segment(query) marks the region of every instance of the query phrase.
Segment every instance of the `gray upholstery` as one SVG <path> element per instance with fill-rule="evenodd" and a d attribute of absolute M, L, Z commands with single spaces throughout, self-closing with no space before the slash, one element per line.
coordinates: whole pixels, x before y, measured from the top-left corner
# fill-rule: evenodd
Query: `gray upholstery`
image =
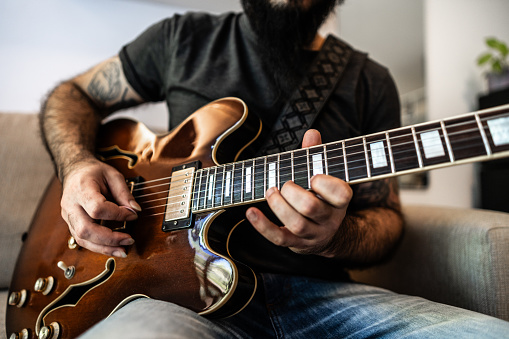
<path fill-rule="evenodd" d="M 363 271 L 351 272 L 355 280 L 381 286 L 402 293 L 421 296 L 436 301 L 488 314 L 509 321 L 509 214 L 483 210 L 413 206 L 405 206 L 404 211 L 406 223 L 405 234 L 393 257 L 385 264 Z"/>
<path fill-rule="evenodd" d="M 393 258 L 385 265 L 359 272 L 353 272 L 353 276 L 360 281 L 371 282 L 404 293 L 413 294 L 461 307 L 468 308 L 509 320 L 509 214 L 467 209 L 453 209 L 430 207 L 406 206 L 404 211 L 407 222 L 405 235 Z M 0 114 L 0 225 L 0 339 L 5 337 L 5 307 L 8 286 L 17 255 L 22 244 L 21 237 L 28 227 L 46 186 L 53 174 L 53 169 L 48 156 L 42 147 L 37 127 L 37 117 L 33 114 Z"/>

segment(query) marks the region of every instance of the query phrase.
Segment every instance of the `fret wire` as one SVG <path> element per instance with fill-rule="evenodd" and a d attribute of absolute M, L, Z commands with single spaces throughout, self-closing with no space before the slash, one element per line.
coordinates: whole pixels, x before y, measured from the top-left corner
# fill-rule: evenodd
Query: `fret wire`
<path fill-rule="evenodd" d="M 196 206 L 199 208 L 200 197 L 201 189 L 203 174 L 203 170 L 200 170 L 200 180 L 199 182 L 197 199 Z"/>
<path fill-rule="evenodd" d="M 349 178 L 348 168 L 346 152 L 345 141 L 342 141 L 342 147 L 343 155 L 344 165 L 345 177 L 345 181 L 348 182 L 350 181 Z"/>
<path fill-rule="evenodd" d="M 214 193 L 216 189 L 217 172 L 217 166 L 215 166 L 213 181 L 213 186 L 212 193 L 213 191 Z M 215 203 L 215 192 L 212 198 L 212 207 L 214 207 Z"/>
<path fill-rule="evenodd" d="M 264 183 L 263 181 L 264 189 L 264 193 L 265 191 L 266 192 L 268 188 L 267 179 L 267 156 L 265 156 L 264 159 Z M 265 193 L 264 194 L 265 197 Z"/>
<path fill-rule="evenodd" d="M 223 172 L 221 189 L 220 205 L 224 205 L 224 194 L 225 184 L 226 170 L 226 166 L 223 166 Z"/>
<path fill-rule="evenodd" d="M 231 189 L 230 200 L 230 204 L 233 204 L 234 191 L 234 187 L 235 181 L 234 182 L 235 174 L 235 163 L 232 164 L 231 179 L 231 183 L 230 187 Z"/>
<path fill-rule="evenodd" d="M 328 158 L 325 143 L 323 146 L 324 161 L 325 167 L 325 174 L 327 175 L 329 174 L 328 167 Z"/>
<path fill-rule="evenodd" d="M 479 131 L 480 131 L 483 142 L 488 156 L 492 154 L 492 151 L 487 138 L 484 128 L 480 119 L 479 115 L 476 112 L 475 117 Z"/>
<path fill-rule="evenodd" d="M 291 174 L 292 182 L 295 182 L 294 169 L 294 151 L 292 151 L 291 154 Z"/>
<path fill-rule="evenodd" d="M 417 138 L 416 134 L 415 129 L 414 127 L 411 127 L 411 130 L 417 155 L 418 159 L 419 167 L 422 168 L 423 166 L 423 161 L 421 155 Z"/>
<path fill-rule="evenodd" d="M 280 155 L 278 152 L 277 157 L 276 174 L 276 184 L 279 191 L 280 189 L 280 159 Z"/>
<path fill-rule="evenodd" d="M 244 186 L 245 168 L 245 163 L 243 160 L 242 164 L 241 175 L 240 197 L 240 201 L 241 203 L 244 202 Z"/>
<path fill-rule="evenodd" d="M 255 200 L 255 159 L 253 159 L 252 162 L 252 188 L 251 186 L 252 194 L 252 200 Z"/>
<path fill-rule="evenodd" d="M 452 149 L 448 135 L 446 130 L 445 125 L 443 120 L 441 120 L 440 123 L 446 144 L 448 150 L 450 161 L 453 162 L 455 161 L 454 155 Z"/>
<path fill-rule="evenodd" d="M 370 178 L 371 178 L 371 171 L 370 166 L 369 159 L 366 142 L 366 138 L 364 136 L 363 139 L 363 143 L 365 159 L 367 172 L 367 177 Z"/>
<path fill-rule="evenodd" d="M 203 208 L 207 208 L 207 200 L 209 199 L 208 195 L 210 182 L 210 168 L 211 167 L 207 168 L 207 172 L 205 185 L 204 200 Z"/>
<path fill-rule="evenodd" d="M 387 131 L 385 134 L 386 137 L 387 147 L 389 155 L 391 167 L 391 172 L 394 173 L 395 173 L 395 166 L 392 149 L 390 139 L 389 134 Z"/>
<path fill-rule="evenodd" d="M 310 172 L 310 161 L 309 152 L 309 148 L 307 148 L 306 150 L 306 154 L 307 172 L 308 184 L 308 188 L 311 188 L 311 184 L 310 181 L 311 177 Z"/>

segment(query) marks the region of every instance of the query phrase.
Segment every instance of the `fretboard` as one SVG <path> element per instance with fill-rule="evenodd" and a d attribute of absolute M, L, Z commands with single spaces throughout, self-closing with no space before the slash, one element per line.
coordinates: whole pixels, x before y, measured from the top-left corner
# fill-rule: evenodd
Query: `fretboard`
<path fill-rule="evenodd" d="M 296 150 L 198 170 L 195 174 L 193 186 L 192 207 L 193 213 L 262 201 L 268 188 L 275 187 L 281 188 L 289 179 L 305 189 L 310 189 L 310 178 L 318 174 L 327 174 L 353 184 L 464 163 L 509 156 L 509 104 L 492 109 L 480 111 L 448 119 L 414 125 L 354 138 Z"/>

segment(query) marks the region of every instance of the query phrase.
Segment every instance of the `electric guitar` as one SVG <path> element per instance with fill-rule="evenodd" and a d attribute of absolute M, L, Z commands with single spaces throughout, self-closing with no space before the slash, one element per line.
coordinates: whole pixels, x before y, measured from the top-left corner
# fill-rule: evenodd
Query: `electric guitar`
<path fill-rule="evenodd" d="M 97 156 L 120 171 L 125 177 L 128 186 L 143 210 L 134 222 L 100 222 L 116 231 L 129 232 L 135 240 L 135 244 L 127 248 L 127 258 L 114 258 L 91 252 L 77 245 L 60 214 L 61 184 L 54 178 L 41 202 L 24 243 L 12 280 L 6 315 L 7 333 L 13 333 L 20 338 L 74 338 L 130 301 L 139 298 L 152 298 L 170 301 L 209 317 L 227 317 L 239 312 L 249 303 L 257 288 L 256 271 L 306 275 L 330 279 L 338 278 L 344 273 L 335 261 L 317 256 L 301 255 L 271 244 L 258 234 L 244 218 L 245 210 L 254 204 L 263 207 L 265 191 L 270 187 L 280 187 L 289 179 L 309 190 L 312 175 L 328 174 L 353 184 L 442 167 L 509 156 L 509 105 L 476 112 L 440 121 L 430 122 L 273 155 L 248 159 L 249 147 L 258 137 L 262 129 L 261 123 L 254 115 L 250 115 L 244 102 L 236 98 L 225 98 L 213 102 L 196 111 L 167 135 L 155 135 L 142 124 L 128 119 L 115 120 L 104 125 L 98 137 Z"/>

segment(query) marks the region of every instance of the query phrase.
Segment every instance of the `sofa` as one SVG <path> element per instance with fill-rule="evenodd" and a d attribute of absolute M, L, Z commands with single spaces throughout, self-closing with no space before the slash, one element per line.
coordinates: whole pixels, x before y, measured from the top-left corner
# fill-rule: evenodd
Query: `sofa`
<path fill-rule="evenodd" d="M 483 210 L 417 206 L 403 206 L 406 225 L 404 236 L 390 260 L 373 268 L 351 272 L 351 276 L 357 281 L 376 285 L 402 293 L 421 296 L 436 301 L 480 312 L 509 321 L 509 214 Z M 0 339 L 5 337 L 5 313 L 9 291 L 9 283 L 22 243 L 23 234 L 27 231 L 32 217 L 48 183 L 54 174 L 52 164 L 40 141 L 37 116 L 33 114 L 22 114 L 0 113 L 0 207 L 0 322 Z"/>

